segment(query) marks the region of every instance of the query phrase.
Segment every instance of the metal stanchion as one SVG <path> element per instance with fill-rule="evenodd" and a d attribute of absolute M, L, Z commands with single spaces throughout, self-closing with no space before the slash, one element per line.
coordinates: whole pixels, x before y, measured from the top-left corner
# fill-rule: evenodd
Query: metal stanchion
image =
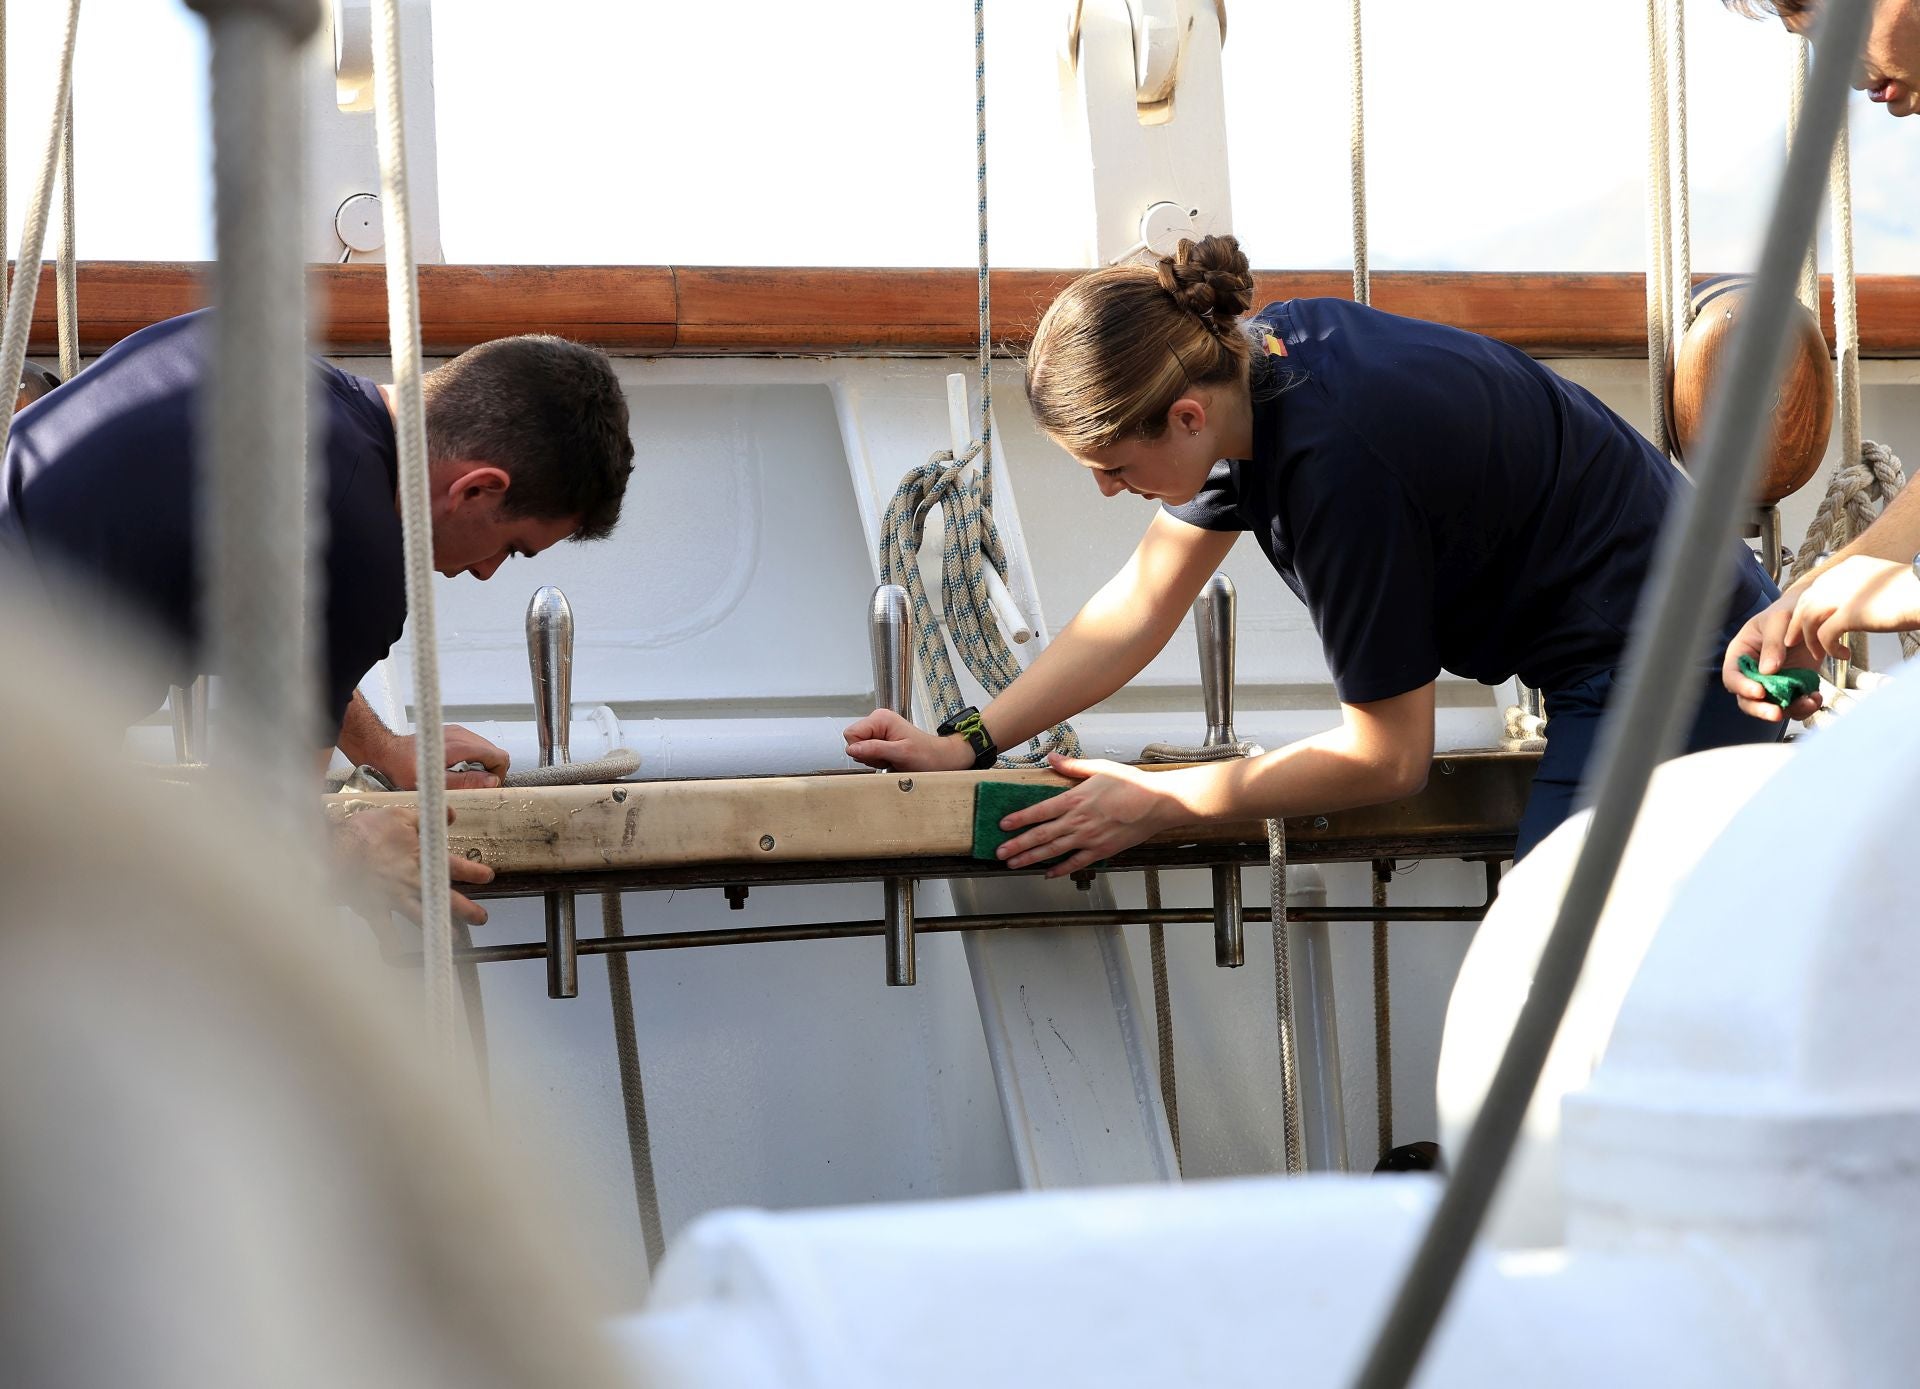
<path fill-rule="evenodd" d="M 540 765 L 544 767 L 569 762 L 573 620 L 569 604 L 560 589 L 549 585 L 535 591 L 525 617 Z M 558 999 L 578 996 L 577 940 L 574 895 L 568 892 L 550 892 L 544 895 L 549 997 Z"/>
<path fill-rule="evenodd" d="M 1233 699 L 1235 648 L 1236 596 L 1232 582 L 1222 573 L 1209 578 L 1194 606 L 1203 699 L 1207 724 L 1204 746 L 1224 746 L 1238 742 L 1233 726 Z M 1216 866 L 1211 869 L 1216 965 L 1227 969 L 1244 965 L 1244 932 L 1242 922 L 1242 888 L 1239 868 L 1232 866 Z"/>
<path fill-rule="evenodd" d="M 910 718 L 913 634 L 906 590 L 901 585 L 883 584 L 874 590 L 869 615 L 869 632 L 875 695 L 878 705 Z M 886 983 L 890 986 L 912 986 L 916 980 L 914 881 L 911 877 L 889 878 L 884 882 Z"/>
<path fill-rule="evenodd" d="M 204 763 L 207 759 L 208 677 L 201 675 L 188 686 L 170 686 L 169 699 L 176 763 L 183 764 Z"/>

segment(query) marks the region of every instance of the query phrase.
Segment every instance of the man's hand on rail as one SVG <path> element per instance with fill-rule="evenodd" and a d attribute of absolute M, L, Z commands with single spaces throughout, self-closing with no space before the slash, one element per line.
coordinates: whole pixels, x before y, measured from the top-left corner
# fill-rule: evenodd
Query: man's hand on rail
<path fill-rule="evenodd" d="M 337 867 L 357 909 L 370 916 L 394 911 L 418 923 L 420 913 L 419 828 L 418 811 L 409 808 L 387 807 L 357 811 L 334 827 L 334 849 Z M 450 853 L 449 872 L 452 883 L 485 884 L 494 878 L 492 867 Z M 484 924 L 489 916 L 484 908 L 456 891 L 450 896 L 454 918 L 468 925 Z M 450 808 L 449 823 L 455 818 Z"/>
<path fill-rule="evenodd" d="M 460 725 L 448 724 L 444 728 L 446 765 L 450 768 L 465 762 L 479 763 L 483 771 L 448 771 L 446 781 L 448 789 L 490 789 L 500 786 L 509 766 L 509 756 L 503 749 Z M 416 741 L 413 735 L 395 735 L 366 760 L 402 790 L 417 789 L 417 756 Z"/>
<path fill-rule="evenodd" d="M 1807 589 L 1806 579 L 1790 588 L 1770 606 L 1749 620 L 1730 642 L 1723 657 L 1723 685 L 1735 698 L 1743 712 L 1762 721 L 1779 722 L 1786 718 L 1805 719 L 1822 705 L 1818 694 L 1801 697 L 1785 710 L 1768 697 L 1764 688 L 1738 670 L 1741 656 L 1753 656 L 1763 674 L 1774 674 L 1787 667 L 1812 668 L 1820 659 L 1802 645 L 1789 643 L 1787 634 L 1797 603 Z"/>
<path fill-rule="evenodd" d="M 969 769 L 973 766 L 974 754 L 966 740 L 958 735 L 944 738 L 921 729 L 894 711 L 877 709 L 843 729 L 847 756 L 865 765 L 887 771 L 902 772 Z"/>
<path fill-rule="evenodd" d="M 999 825 L 1005 831 L 1025 830 L 998 848 L 998 856 L 1011 868 L 1022 868 L 1066 856 L 1049 868 L 1046 877 L 1055 878 L 1070 874 L 1147 840 L 1159 831 L 1192 818 L 1166 790 L 1165 773 L 1153 774 L 1113 761 L 1067 758 L 1054 753 L 1048 758 L 1053 770 L 1080 783 L 1055 797 L 1004 816 Z"/>
<path fill-rule="evenodd" d="M 1815 660 L 1846 655 L 1845 638 L 1850 633 L 1910 631 L 1920 629 L 1920 580 L 1911 564 L 1861 554 L 1846 558 L 1815 575 L 1799 594 L 1782 639 L 1790 646 L 1802 646 Z"/>

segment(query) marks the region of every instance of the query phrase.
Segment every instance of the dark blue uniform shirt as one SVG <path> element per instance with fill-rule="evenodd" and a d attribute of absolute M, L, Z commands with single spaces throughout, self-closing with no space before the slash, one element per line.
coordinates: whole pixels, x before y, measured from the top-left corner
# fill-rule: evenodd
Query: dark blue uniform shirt
<path fill-rule="evenodd" d="M 1253 322 L 1284 344 L 1285 354 L 1257 360 L 1267 390 L 1255 389 L 1253 458 L 1216 463 L 1203 492 L 1171 514 L 1206 529 L 1251 531 L 1283 580 L 1305 603 L 1323 643 L 1339 699 L 1366 703 L 1416 690 L 1445 670 L 1493 685 L 1516 674 L 1538 689 L 1559 689 L 1618 665 L 1666 510 L 1688 481 L 1637 432 L 1590 394 L 1510 346 L 1454 328 L 1395 316 L 1338 299 L 1310 299 L 1271 304 Z M 1742 544 L 1728 555 L 1729 619 L 1745 617 L 1768 601 L 1772 591 L 1751 552 Z"/>
<path fill-rule="evenodd" d="M 150 673 L 153 685 L 124 692 L 123 705 L 134 718 L 159 706 L 168 682 L 183 684 L 206 669 L 196 594 L 197 416 L 206 360 L 208 317 L 198 313 L 155 324 L 116 345 L 75 378 L 17 416 L 0 469 L 0 545 L 23 546 L 41 570 L 73 577 L 122 601 L 133 619 L 159 640 L 167 669 Z M 359 681 L 400 636 L 406 613 L 400 520 L 396 511 L 397 455 L 392 419 L 375 384 L 317 360 L 309 404 L 323 448 L 311 471 L 325 487 L 325 559 L 314 578 L 325 585 L 323 698 L 331 738 Z"/>

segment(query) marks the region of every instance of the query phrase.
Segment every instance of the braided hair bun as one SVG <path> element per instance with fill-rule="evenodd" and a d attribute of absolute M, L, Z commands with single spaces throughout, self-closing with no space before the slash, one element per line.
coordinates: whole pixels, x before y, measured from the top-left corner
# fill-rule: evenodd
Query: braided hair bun
<path fill-rule="evenodd" d="M 1254 282 L 1249 261 L 1233 235 L 1210 235 L 1197 242 L 1182 238 L 1173 255 L 1161 257 L 1157 263 L 1158 282 L 1181 308 L 1199 318 L 1216 337 L 1225 338 L 1237 331 L 1237 321 L 1253 307 Z"/>

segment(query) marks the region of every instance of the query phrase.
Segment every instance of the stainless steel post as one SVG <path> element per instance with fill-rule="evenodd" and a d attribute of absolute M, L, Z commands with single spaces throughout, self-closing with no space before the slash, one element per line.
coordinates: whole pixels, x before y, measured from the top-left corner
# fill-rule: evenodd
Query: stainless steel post
<path fill-rule="evenodd" d="M 1849 643 L 1842 646 L 1849 652 L 1848 656 L 1829 655 L 1821 660 L 1819 674 L 1839 692 L 1848 688 L 1849 680 L 1851 648 Z M 1833 552 L 1823 549 L 1815 556 L 1815 568 L 1824 567 L 1833 557 Z"/>
<path fill-rule="evenodd" d="M 875 589 L 870 606 L 869 633 L 876 704 L 910 718 L 913 634 L 906 590 L 900 585 L 882 584 Z M 916 981 L 916 959 L 913 878 L 890 878 L 884 882 L 886 983 L 890 986 L 912 986 Z"/>
<path fill-rule="evenodd" d="M 1204 746 L 1225 746 L 1239 741 L 1233 727 L 1233 696 L 1237 606 L 1234 585 L 1224 574 L 1215 574 L 1206 583 L 1193 607 L 1199 650 L 1199 664 L 1207 725 Z M 1244 964 L 1244 933 L 1242 921 L 1242 888 L 1239 868 L 1230 865 L 1211 868 L 1216 966 L 1233 969 Z"/>
<path fill-rule="evenodd" d="M 180 764 L 202 763 L 207 760 L 206 734 L 207 725 L 208 678 L 202 674 L 187 686 L 170 686 L 169 698 L 176 762 Z"/>
<path fill-rule="evenodd" d="M 1778 507 L 1774 505 L 1767 505 L 1760 508 L 1757 516 L 1760 560 L 1768 576 L 1777 584 L 1781 577 L 1782 519 Z"/>
<path fill-rule="evenodd" d="M 535 590 L 525 617 L 540 765 L 544 767 L 569 762 L 573 619 L 568 601 L 558 588 L 548 585 Z M 577 938 L 574 895 L 567 892 L 548 892 L 544 897 L 549 997 L 559 999 L 578 996 Z"/>
<path fill-rule="evenodd" d="M 1210 747 L 1226 745 L 1239 741 L 1233 727 L 1237 598 L 1234 586 L 1226 575 L 1217 573 L 1207 581 L 1193 606 L 1199 649 L 1201 684 L 1207 724 L 1204 745 Z"/>

